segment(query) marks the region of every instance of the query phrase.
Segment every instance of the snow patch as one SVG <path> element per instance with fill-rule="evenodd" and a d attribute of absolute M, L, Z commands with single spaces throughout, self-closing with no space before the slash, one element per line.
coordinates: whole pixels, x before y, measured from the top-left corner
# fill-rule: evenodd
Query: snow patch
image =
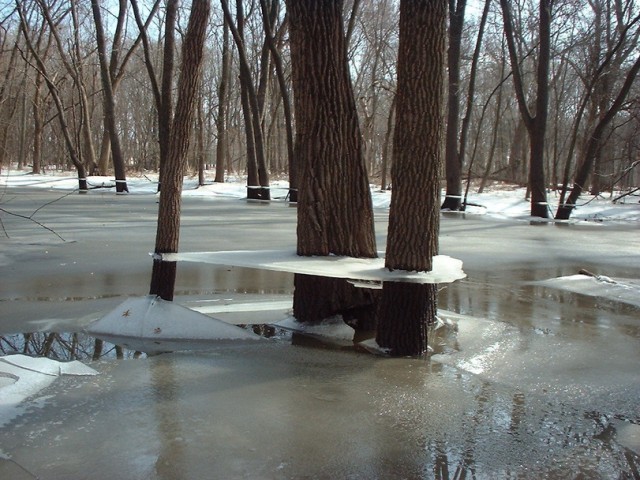
<path fill-rule="evenodd" d="M 24 406 L 19 405 L 25 400 L 53 383 L 56 377 L 63 375 L 97 375 L 98 372 L 78 361 L 66 362 L 60 362 L 47 358 L 36 358 L 18 354 L 0 357 L 0 377 L 12 379 L 12 383 L 0 383 L 0 427 L 5 425 L 24 411 Z"/>

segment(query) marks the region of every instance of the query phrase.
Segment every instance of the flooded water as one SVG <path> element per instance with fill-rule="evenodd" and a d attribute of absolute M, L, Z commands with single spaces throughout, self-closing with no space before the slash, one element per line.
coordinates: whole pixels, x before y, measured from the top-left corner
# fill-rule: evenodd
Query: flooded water
<path fill-rule="evenodd" d="M 4 351 L 24 349 L 24 332 L 37 332 L 28 339 L 31 352 L 41 351 L 51 337 L 51 355 L 79 358 L 100 373 L 93 377 L 63 376 L 23 404 L 20 413 L 0 428 L 0 478 L 91 479 L 296 478 L 479 478 L 640 478 L 640 309 L 627 303 L 549 288 L 531 282 L 576 273 L 582 268 L 612 277 L 640 278 L 638 230 L 621 226 L 572 225 L 561 228 L 479 218 L 445 217 L 442 222 L 441 253 L 462 259 L 469 278 L 440 288 L 439 305 L 444 326 L 431 333 L 432 356 L 422 359 L 377 358 L 343 342 L 302 337 L 283 330 L 270 330 L 270 340 L 232 345 L 207 345 L 205 349 L 135 358 L 134 352 L 124 351 L 120 361 L 113 346 L 104 344 L 100 360 L 92 360 L 96 340 L 84 334 L 72 335 L 128 298 L 147 294 L 155 229 L 155 196 L 93 194 L 69 196 L 39 212 L 37 218 L 66 239 L 64 243 L 36 225 L 16 218 L 2 218 L 10 238 L 1 241 L 0 346 Z M 283 273 L 192 264 L 179 264 L 176 301 L 238 324 L 266 324 L 287 317 L 293 277 Z M 183 251 L 295 248 L 295 211 L 280 204 L 260 206 L 233 200 L 190 199 L 185 199 L 182 244 Z M 14 196 L 2 206 L 26 214 L 58 194 L 36 191 Z M 376 212 L 379 248 L 384 249 L 385 211 Z M 272 302 L 269 312 L 245 308 L 255 302 Z"/>

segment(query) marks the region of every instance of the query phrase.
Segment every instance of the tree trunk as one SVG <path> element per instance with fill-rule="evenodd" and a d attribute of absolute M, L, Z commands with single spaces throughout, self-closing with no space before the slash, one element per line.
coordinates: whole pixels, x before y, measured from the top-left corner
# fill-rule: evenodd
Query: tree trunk
<path fill-rule="evenodd" d="M 231 66 L 231 53 L 229 47 L 229 27 L 227 22 L 223 22 L 223 32 L 222 65 L 221 69 L 220 82 L 218 86 L 218 107 L 216 121 L 217 140 L 216 147 L 216 172 L 214 181 L 218 183 L 224 183 L 225 179 L 225 167 L 227 163 L 227 153 L 228 136 L 226 131 L 228 106 L 229 102 L 227 93 Z"/>
<path fill-rule="evenodd" d="M 12 125 L 12 119 L 17 106 L 17 102 L 10 102 L 12 106 L 8 106 L 6 101 L 8 97 L 7 90 L 14 76 L 17 54 L 19 50 L 18 45 L 20 38 L 17 36 L 7 65 L 5 75 L 2 83 L 0 87 L 0 113 L 4 121 L 0 125 L 0 172 L 5 162 L 7 150 L 6 145 L 9 127 Z"/>
<path fill-rule="evenodd" d="M 160 85 L 156 76 L 151 55 L 151 48 L 147 32 L 147 28 L 153 16 L 153 12 L 159 4 L 159 0 L 155 4 L 148 17 L 147 22 L 143 23 L 136 0 L 130 0 L 135 19 L 140 31 L 140 37 L 143 44 L 145 63 L 152 89 L 158 117 L 158 138 L 160 154 L 159 159 L 159 180 L 157 190 L 161 191 L 163 175 L 163 165 L 168 154 L 171 125 L 173 118 L 173 78 L 175 51 L 175 33 L 179 0 L 167 0 L 165 10 L 165 24 L 162 69 Z"/>
<path fill-rule="evenodd" d="M 178 252 L 182 184 L 194 113 L 196 92 L 199 80 L 210 7 L 210 0 L 202 0 L 193 3 L 188 25 L 182 48 L 182 65 L 177 94 L 177 102 L 171 130 L 168 154 L 165 165 L 163 184 L 160 194 L 157 231 L 150 290 L 150 294 L 157 295 L 166 300 L 173 300 L 176 272 L 176 262 L 163 260 L 162 254 Z"/>
<path fill-rule="evenodd" d="M 297 255 L 343 255 L 357 257 L 376 257 L 376 252 L 372 206 L 355 101 L 350 81 L 345 38 L 342 20 L 342 0 L 287 0 L 287 11 L 289 15 L 293 86 L 296 121 L 295 161 L 299 170 L 297 245 Z M 364 289 L 354 290 L 345 280 L 296 275 L 294 296 L 294 316 L 300 321 L 318 321 L 325 317 L 341 313 L 349 314 L 354 309 L 373 309 L 375 294 Z M 372 318 L 371 314 L 360 314 L 359 325 L 363 328 L 364 318 Z"/>
<path fill-rule="evenodd" d="M 520 111 L 529 135 L 530 147 L 529 181 L 528 185 L 531 193 L 531 216 L 544 218 L 548 218 L 549 214 L 546 193 L 545 164 L 544 156 L 546 128 L 548 112 L 550 53 L 550 38 L 551 14 L 552 4 L 551 0 L 540 0 L 539 5 L 539 20 L 538 25 L 539 37 L 538 58 L 536 76 L 537 83 L 535 105 L 535 116 L 531 113 L 527 104 L 523 79 L 515 43 L 515 36 L 511 12 L 511 6 L 508 0 L 500 0 L 503 12 L 504 27 L 510 58 L 516 95 Z"/>
<path fill-rule="evenodd" d="M 197 114 L 196 133 L 195 131 L 197 145 L 196 152 L 196 166 L 198 173 L 198 186 L 205 186 L 205 139 L 204 141 L 205 133 L 205 125 L 204 116 L 203 97 L 201 93 L 197 100 Z"/>
<path fill-rule="evenodd" d="M 33 126 L 33 141 L 32 164 L 32 172 L 35 174 L 41 174 L 42 149 L 42 141 L 44 125 L 44 120 L 42 111 L 43 107 L 41 97 L 42 84 L 43 80 L 42 75 L 38 74 L 36 78 L 34 96 L 32 104 Z"/>
<path fill-rule="evenodd" d="M 389 153 L 393 130 L 393 125 L 395 117 L 396 97 L 394 96 L 389 110 L 383 148 L 381 172 L 381 189 L 384 190 L 388 189 L 387 178 L 389 167 Z"/>
<path fill-rule="evenodd" d="M 227 22 L 237 47 L 239 58 L 241 92 L 245 122 L 245 129 L 247 136 L 248 164 L 248 175 L 253 183 L 248 183 L 248 198 L 270 200 L 269 177 L 266 162 L 261 118 L 258 97 L 253 81 L 244 43 L 244 14 L 241 0 L 236 0 L 236 19 L 238 26 L 234 25 L 228 6 L 227 0 L 222 0 L 221 2 Z M 256 171 L 254 173 L 251 161 L 251 153 L 253 153 Z M 254 180 L 257 174 L 257 181 Z"/>
<path fill-rule="evenodd" d="M 465 114 L 463 118 L 460 132 L 458 156 L 460 165 L 464 165 L 467 146 L 467 139 L 471 120 L 471 116 L 475 98 L 475 88 L 478 68 L 480 61 L 481 48 L 486 24 L 490 8 L 491 0 L 486 0 L 478 29 L 476 44 L 474 50 L 469 77 L 469 85 L 466 99 Z M 465 210 L 466 208 L 468 193 L 470 187 L 471 177 L 471 162 L 469 162 L 467 183 L 461 208 Z"/>
<path fill-rule="evenodd" d="M 389 223 L 385 267 L 391 270 L 432 271 L 432 259 L 438 252 L 439 214 L 439 177 L 442 160 L 442 119 L 446 34 L 447 0 L 400 0 L 400 29 L 397 72 L 397 90 L 396 123 L 394 138 L 392 176 L 393 188 L 389 216 Z M 376 339 L 378 345 L 394 356 L 421 355 L 427 351 L 427 325 L 434 321 L 437 307 L 437 285 L 384 282 L 378 315 L 378 329 Z"/>
<path fill-rule="evenodd" d="M 626 76 L 625 81 L 612 104 L 595 127 L 589 138 L 584 158 L 576 174 L 573 187 L 567 201 L 559 206 L 554 219 L 565 220 L 569 218 L 584 188 L 591 172 L 593 165 L 603 146 L 603 141 L 607 129 L 621 108 L 629 92 L 640 69 L 640 57 L 638 57 Z"/>
<path fill-rule="evenodd" d="M 276 44 L 269 18 L 266 0 L 261 0 L 261 4 L 265 33 L 274 64 L 283 105 L 284 116 L 286 132 L 287 152 L 287 156 L 289 175 L 289 201 L 296 203 L 298 196 L 298 189 L 297 166 L 294 157 L 294 148 L 293 125 L 291 110 L 291 103 L 288 86 L 286 82 L 284 66 Z M 279 0 L 275 0 L 272 9 L 276 10 L 276 5 Z"/>
<path fill-rule="evenodd" d="M 466 0 L 449 1 L 449 17 L 450 21 L 449 32 L 449 45 L 447 57 L 448 69 L 448 106 L 445 151 L 446 185 L 446 196 L 441 208 L 456 211 L 462 209 L 462 166 L 458 148 L 459 128 L 460 93 L 460 77 L 461 45 L 462 41 Z"/>
<path fill-rule="evenodd" d="M 99 0 L 91 0 L 93 16 L 96 24 L 96 39 L 98 50 L 102 84 L 103 88 L 103 98 L 104 118 L 106 127 L 109 134 L 116 185 L 116 193 L 126 193 L 128 191 L 124 158 L 122 154 L 116 123 L 115 100 L 112 85 L 112 81 L 109 69 L 109 63 L 107 59 L 106 46 L 100 8 Z"/>
<path fill-rule="evenodd" d="M 65 109 L 56 86 L 49 75 L 46 66 L 41 57 L 35 48 L 29 36 L 29 31 L 25 17 L 25 14 L 20 5 L 17 9 L 20 19 L 20 27 L 28 47 L 35 60 L 40 74 L 42 74 L 44 80 L 55 104 L 58 119 L 63 135 L 66 147 L 71 161 L 76 168 L 78 177 L 79 193 L 86 193 L 88 189 L 85 166 L 81 162 L 66 120 Z"/>

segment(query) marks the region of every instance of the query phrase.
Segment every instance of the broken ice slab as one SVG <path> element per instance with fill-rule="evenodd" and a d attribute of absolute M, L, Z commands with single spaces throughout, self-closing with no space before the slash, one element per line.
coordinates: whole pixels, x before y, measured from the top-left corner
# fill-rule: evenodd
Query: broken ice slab
<path fill-rule="evenodd" d="M 152 295 L 129 299 L 105 316 L 89 325 L 86 330 L 91 335 L 128 348 L 149 353 L 154 352 L 199 348 L 210 342 L 231 341 L 255 341 L 263 338 L 238 327 Z"/>
<path fill-rule="evenodd" d="M 531 282 L 531 284 L 568 291 L 590 296 L 603 298 L 640 307 L 640 279 L 618 278 L 614 278 L 602 276 L 592 276 L 581 274 L 558 277 L 539 281 Z"/>

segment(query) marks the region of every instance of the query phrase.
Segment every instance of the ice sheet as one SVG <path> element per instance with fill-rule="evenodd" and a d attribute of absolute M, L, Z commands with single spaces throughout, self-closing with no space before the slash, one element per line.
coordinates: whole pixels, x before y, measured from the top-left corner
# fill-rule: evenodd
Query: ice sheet
<path fill-rule="evenodd" d="M 216 265 L 221 265 L 254 268 L 302 274 L 369 281 L 384 281 L 419 283 L 449 283 L 467 277 L 462 268 L 462 261 L 443 255 L 433 256 L 433 270 L 428 272 L 413 272 L 400 270 L 390 271 L 384 267 L 384 258 L 358 258 L 342 256 L 299 256 L 294 252 L 283 250 L 264 250 L 252 251 L 245 250 L 241 251 L 197 252 L 187 252 L 171 254 L 163 254 L 162 259 L 166 261 L 182 261 L 208 263 Z"/>
<path fill-rule="evenodd" d="M 276 326 L 289 330 L 302 333 L 306 335 L 326 337 L 351 343 L 353 341 L 354 329 L 345 323 L 340 315 L 328 318 L 317 324 L 310 325 L 298 322 L 293 316 L 273 324 Z"/>
<path fill-rule="evenodd" d="M 110 313 L 88 326 L 87 332 L 95 336 L 112 342 L 116 339 L 121 339 L 123 344 L 131 348 L 144 351 L 157 350 L 167 350 L 162 345 L 168 341 L 174 346 L 176 342 L 185 341 L 214 341 L 229 340 L 233 341 L 244 340 L 256 341 L 263 338 L 236 326 L 197 312 L 173 302 L 165 301 L 158 297 L 151 295 L 142 297 L 130 298 L 124 302 Z"/>
<path fill-rule="evenodd" d="M 580 274 L 575 275 L 563 276 L 532 283 L 535 284 L 591 296 L 604 298 L 633 305 L 640 307 L 640 280 L 636 279 L 614 278 L 603 276 L 591 276 Z"/>
<path fill-rule="evenodd" d="M 10 383 L 0 383 L 0 426 L 4 425 L 21 413 L 20 403 L 52 384 L 56 377 L 60 375 L 98 375 L 97 371 L 77 361 L 67 362 L 60 362 L 47 358 L 35 358 L 19 354 L 0 357 L 0 375 L 4 378 L 9 378 L 14 380 Z"/>

